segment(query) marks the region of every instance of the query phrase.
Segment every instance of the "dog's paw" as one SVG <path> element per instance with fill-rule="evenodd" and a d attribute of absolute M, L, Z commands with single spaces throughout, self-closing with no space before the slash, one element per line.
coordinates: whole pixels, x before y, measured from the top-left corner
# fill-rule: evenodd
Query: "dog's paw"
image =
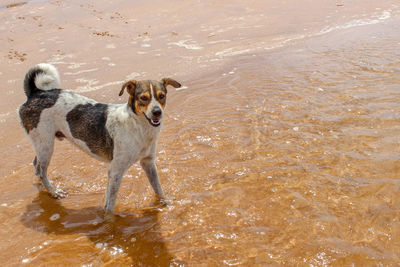
<path fill-rule="evenodd" d="M 169 205 L 169 201 L 168 203 L 167 199 L 163 198 L 157 198 L 155 201 L 151 202 L 149 207 L 147 208 L 150 209 L 161 209 L 168 206 Z"/>
<path fill-rule="evenodd" d="M 53 198 L 60 199 L 65 198 L 67 196 L 67 192 L 63 191 L 65 190 L 60 189 L 56 189 L 52 192 L 50 192 L 50 194 Z"/>
<path fill-rule="evenodd" d="M 166 207 L 170 204 L 168 200 L 166 198 L 162 198 L 158 200 L 158 204 L 161 208 Z"/>
<path fill-rule="evenodd" d="M 116 215 L 112 212 L 105 212 L 104 219 L 104 221 L 106 222 L 106 226 L 107 228 L 107 223 L 115 223 L 116 219 Z"/>

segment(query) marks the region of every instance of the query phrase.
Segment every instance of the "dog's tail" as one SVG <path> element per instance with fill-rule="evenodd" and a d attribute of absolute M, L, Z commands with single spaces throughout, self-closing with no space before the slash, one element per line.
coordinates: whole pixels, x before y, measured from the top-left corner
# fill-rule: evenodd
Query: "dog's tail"
<path fill-rule="evenodd" d="M 48 90 L 55 89 L 60 87 L 60 80 L 59 75 L 57 69 L 53 65 L 45 63 L 41 63 L 33 67 L 26 73 L 24 81 L 24 91 L 28 98 L 32 96 L 33 93 L 39 89 L 42 90 Z"/>

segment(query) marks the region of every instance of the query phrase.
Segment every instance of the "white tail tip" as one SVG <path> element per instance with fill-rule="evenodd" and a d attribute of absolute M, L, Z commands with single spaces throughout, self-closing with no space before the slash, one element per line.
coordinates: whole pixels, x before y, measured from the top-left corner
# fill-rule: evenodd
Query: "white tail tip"
<path fill-rule="evenodd" d="M 45 63 L 42 63 L 37 65 L 34 67 L 43 71 L 43 72 L 37 74 L 34 81 L 37 88 L 43 90 L 48 90 L 55 89 L 60 87 L 60 80 L 59 75 L 57 70 L 53 65 Z"/>

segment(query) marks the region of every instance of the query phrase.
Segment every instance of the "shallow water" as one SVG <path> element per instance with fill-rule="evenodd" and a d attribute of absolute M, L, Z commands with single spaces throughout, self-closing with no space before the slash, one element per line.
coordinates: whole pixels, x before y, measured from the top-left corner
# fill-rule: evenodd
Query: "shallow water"
<path fill-rule="evenodd" d="M 3 192 L 0 197 L 0 256 L 5 265 L 83 265 L 185 266 L 342 265 L 397 265 L 400 261 L 399 216 L 400 111 L 398 86 L 400 79 L 400 8 L 394 1 L 341 3 L 297 1 L 223 2 L 214 4 L 189 2 L 125 3 L 55 2 L 32 2 L 0 11 L 8 26 L 0 26 L 6 51 L 1 51 L 9 64 L 0 68 L 0 80 L 4 91 L 0 111 L 2 162 L 0 187 Z M 134 164 L 125 176 L 118 196 L 115 222 L 104 222 L 102 209 L 106 182 L 107 166 L 89 157 L 66 142 L 57 142 L 49 173 L 55 184 L 69 192 L 69 196 L 61 200 L 51 199 L 42 189 L 33 173 L 31 147 L 18 125 L 15 110 L 25 100 L 21 87 L 24 72 L 39 61 L 51 62 L 60 69 L 63 86 L 102 101 L 123 103 L 126 99 L 116 97 L 122 81 L 131 78 L 159 78 L 170 76 L 186 85 L 182 90 L 169 89 L 167 115 L 159 143 L 157 162 L 161 180 L 169 205 L 160 208 L 142 170 Z M 26 43 L 26 32 L 30 33 L 32 42 Z"/>

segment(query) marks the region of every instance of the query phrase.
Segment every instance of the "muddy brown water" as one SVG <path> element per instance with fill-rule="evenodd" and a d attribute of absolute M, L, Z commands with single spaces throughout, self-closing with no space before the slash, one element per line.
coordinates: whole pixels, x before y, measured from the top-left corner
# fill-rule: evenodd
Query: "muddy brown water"
<path fill-rule="evenodd" d="M 35 1 L 21 2 L 3 1 L 0 8 L 1 25 L 0 110 L 1 157 L 0 182 L 0 256 L 3 266 L 279 266 L 363 266 L 370 265 L 393 266 L 400 263 L 400 115 L 400 5 L 395 1 L 318 2 L 303 1 L 220 1 L 215 3 L 190 1 L 95 1 Z M 107 178 L 107 164 L 96 161 L 65 141 L 58 141 L 48 174 L 55 185 L 70 192 L 64 200 L 54 200 L 44 192 L 33 172 L 32 160 L 34 156 L 31 146 L 18 124 L 16 110 L 25 100 L 22 89 L 22 79 L 28 68 L 39 62 L 50 62 L 60 70 L 63 88 L 74 90 L 102 102 L 124 103 L 127 99 L 117 96 L 123 80 L 171 77 L 185 85 L 179 90 L 169 88 L 166 120 L 159 142 L 157 163 L 162 185 L 168 199 L 168 206 L 160 209 L 141 168 L 136 164 L 126 173 L 118 196 L 115 222 L 105 222 L 102 209 Z"/>

